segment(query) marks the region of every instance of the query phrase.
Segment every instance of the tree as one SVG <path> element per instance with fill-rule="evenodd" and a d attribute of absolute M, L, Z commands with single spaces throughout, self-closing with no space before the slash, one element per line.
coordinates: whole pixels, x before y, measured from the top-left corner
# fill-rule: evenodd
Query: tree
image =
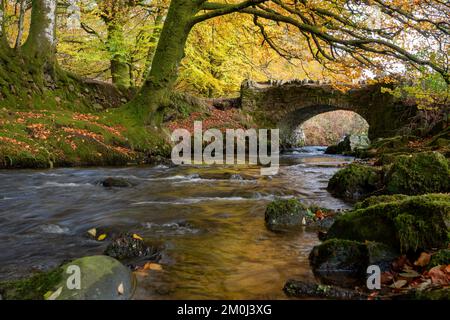
<path fill-rule="evenodd" d="M 177 78 L 180 63 L 184 56 L 184 50 L 189 33 L 195 25 L 210 19 L 236 12 L 253 16 L 255 24 L 259 27 L 265 39 L 273 49 L 283 53 L 279 45 L 272 40 L 267 30 L 267 24 L 272 22 L 295 29 L 306 41 L 314 58 L 323 63 L 330 61 L 355 61 L 362 66 L 379 67 L 387 59 L 394 59 L 431 69 L 440 74 L 446 82 L 450 83 L 448 56 L 450 25 L 450 6 L 447 2 L 439 0 L 428 0 L 411 2 L 406 0 L 381 0 L 367 1 L 331 0 L 318 1 L 294 0 L 289 3 L 279 0 L 248 0 L 234 3 L 214 2 L 203 0 L 171 0 L 168 12 L 155 53 L 151 70 L 141 89 L 130 105 L 144 117 L 150 116 L 150 120 L 157 122 L 161 118 L 158 114 L 168 103 L 170 92 Z M 433 49 L 429 52 L 407 49 L 406 43 L 413 41 L 420 47 L 428 42 Z M 378 18 L 376 23 L 371 23 L 373 14 Z"/>
<path fill-rule="evenodd" d="M 22 51 L 29 60 L 33 73 L 39 76 L 43 75 L 47 75 L 54 79 L 56 75 L 56 14 L 57 0 L 32 0 L 32 6 L 31 21 L 29 34 L 27 40 L 23 46 Z"/>

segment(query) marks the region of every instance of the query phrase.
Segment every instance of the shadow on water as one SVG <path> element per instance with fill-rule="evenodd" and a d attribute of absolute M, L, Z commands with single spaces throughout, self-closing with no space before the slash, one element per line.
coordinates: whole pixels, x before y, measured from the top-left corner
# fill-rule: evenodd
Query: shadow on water
<path fill-rule="evenodd" d="M 353 161 L 349 158 L 323 155 L 323 148 L 301 148 L 282 155 L 280 173 L 273 177 L 259 177 L 259 168 L 253 167 L 228 168 L 224 167 L 152 167 L 61 169 L 46 171 L 0 171 L 0 280 L 24 276 L 35 270 L 43 270 L 59 265 L 62 261 L 86 255 L 101 254 L 107 244 L 93 241 L 85 236 L 87 230 L 94 227 L 104 227 L 138 233 L 147 238 L 164 241 L 166 247 L 162 263 L 165 270 L 140 277 L 136 298 L 143 299 L 219 299 L 246 299 L 285 298 L 281 290 L 286 280 L 293 277 L 308 279 L 313 277 L 308 264 L 308 255 L 312 247 L 318 243 L 315 233 L 277 234 L 269 232 L 264 225 L 265 206 L 276 197 L 298 197 L 307 202 L 334 209 L 347 208 L 347 204 L 330 196 L 325 190 L 329 179 L 342 164 Z M 135 184 L 133 188 L 109 189 L 100 186 L 98 182 L 107 177 L 119 177 L 127 179 Z"/>

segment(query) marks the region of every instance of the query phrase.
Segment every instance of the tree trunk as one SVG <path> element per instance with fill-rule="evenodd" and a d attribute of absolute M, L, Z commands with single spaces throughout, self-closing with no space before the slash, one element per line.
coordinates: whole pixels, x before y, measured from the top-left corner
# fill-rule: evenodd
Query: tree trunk
<path fill-rule="evenodd" d="M 4 4 L 4 0 L 0 0 L 0 46 L 3 50 L 3 48 L 8 46 L 7 39 L 5 31 L 5 15 Z"/>
<path fill-rule="evenodd" d="M 125 48 L 123 31 L 123 27 L 116 23 L 114 20 L 108 23 L 108 45 L 111 56 L 110 63 L 112 81 L 116 86 L 124 88 L 129 88 L 131 84 L 130 71 L 130 67 L 127 62 L 127 58 L 125 52 Z"/>
<path fill-rule="evenodd" d="M 24 27 L 24 23 L 26 11 L 27 3 L 26 5 L 26 0 L 21 0 L 20 3 L 20 9 L 18 25 L 18 32 L 15 43 L 15 49 L 19 49 L 21 45 L 23 37 Z"/>
<path fill-rule="evenodd" d="M 150 40 L 149 40 L 151 44 L 155 44 L 149 48 L 144 69 L 143 78 L 146 79 L 150 72 L 158 41 L 161 33 L 160 24 L 162 23 L 164 16 L 164 15 L 161 9 L 157 14 L 155 21 L 154 28 L 151 35 Z"/>
<path fill-rule="evenodd" d="M 23 46 L 22 51 L 25 57 L 29 59 L 28 63 L 30 67 L 30 70 L 35 77 L 35 81 L 42 85 L 46 81 L 55 81 L 56 77 L 56 0 L 32 0 L 32 6 L 31 21 L 29 34 L 27 40 Z"/>
<path fill-rule="evenodd" d="M 199 1 L 185 0 L 172 0 L 168 12 L 154 56 L 151 69 L 141 89 L 131 103 L 139 115 L 145 118 L 149 123 L 158 124 L 161 120 L 161 114 L 158 110 L 169 104 L 170 92 L 176 81 L 180 63 L 184 56 L 184 50 L 189 33 L 193 25 L 192 18 L 199 12 Z"/>

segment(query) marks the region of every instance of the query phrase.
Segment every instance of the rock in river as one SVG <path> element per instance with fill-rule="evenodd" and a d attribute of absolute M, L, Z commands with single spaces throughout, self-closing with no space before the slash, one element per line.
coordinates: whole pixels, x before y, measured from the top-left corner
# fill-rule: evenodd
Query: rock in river
<path fill-rule="evenodd" d="M 110 177 L 108 178 L 107 178 L 103 181 L 101 183 L 104 187 L 109 188 L 113 188 L 113 187 L 117 188 L 121 188 L 132 187 L 133 185 L 128 181 L 124 179 L 114 178 Z"/>
<path fill-rule="evenodd" d="M 59 284 L 55 287 L 55 291 L 50 295 L 46 297 L 49 298 L 53 295 L 54 300 L 127 300 L 131 298 L 135 289 L 135 279 L 130 270 L 118 261 L 110 257 L 104 256 L 93 256 L 75 260 L 63 266 L 63 278 Z M 67 283 L 77 283 L 72 281 L 77 272 L 79 269 L 80 279 L 80 289 L 69 289 Z"/>
<path fill-rule="evenodd" d="M 141 259 L 156 261 L 160 259 L 160 253 L 157 247 L 149 246 L 140 237 L 134 234 L 129 233 L 125 233 L 120 235 L 113 240 L 108 246 L 105 251 L 104 254 L 122 261 L 130 262 L 132 259 L 134 263 L 136 259 Z"/>

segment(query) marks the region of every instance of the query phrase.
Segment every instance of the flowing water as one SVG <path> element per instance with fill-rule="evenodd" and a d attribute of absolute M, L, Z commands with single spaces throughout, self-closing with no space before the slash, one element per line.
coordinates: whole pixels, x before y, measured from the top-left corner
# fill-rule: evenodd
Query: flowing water
<path fill-rule="evenodd" d="M 308 255 L 312 247 L 318 243 L 317 234 L 305 231 L 292 234 L 277 234 L 267 231 L 264 225 L 264 211 L 268 203 L 277 197 L 299 197 L 307 203 L 314 203 L 332 209 L 348 208 L 347 204 L 330 196 L 325 189 L 329 179 L 343 164 L 350 162 L 351 158 L 323 155 L 323 148 L 308 147 L 282 155 L 280 173 L 273 177 L 261 177 L 257 167 L 149 167 L 60 169 L 48 171 L 0 171 L 0 280 L 25 276 L 34 270 L 46 270 L 72 258 L 102 253 L 107 243 L 90 240 L 85 231 L 95 227 L 134 232 L 164 244 L 163 272 L 152 272 L 145 276 L 139 276 L 139 284 L 135 296 L 139 299 L 246 299 L 285 298 L 281 288 L 289 278 L 313 279 L 308 263 Z M 98 183 L 108 177 L 126 178 L 135 185 L 131 188 L 113 189 L 104 188 Z"/>

